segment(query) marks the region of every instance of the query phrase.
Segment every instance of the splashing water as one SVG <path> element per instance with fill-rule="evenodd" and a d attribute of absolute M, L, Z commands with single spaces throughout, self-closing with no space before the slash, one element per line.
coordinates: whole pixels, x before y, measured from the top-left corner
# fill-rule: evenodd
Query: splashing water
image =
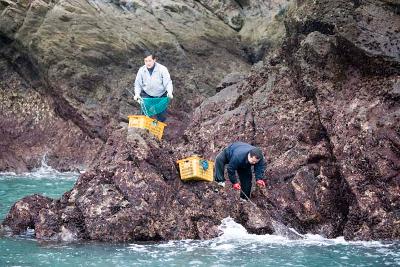
<path fill-rule="evenodd" d="M 79 174 L 76 172 L 60 172 L 54 169 L 50 166 L 47 163 L 47 153 L 45 153 L 42 158 L 41 162 L 41 166 L 35 169 L 31 172 L 24 173 L 20 174 L 17 174 L 13 172 L 6 172 L 0 173 L 0 180 L 3 179 L 11 179 L 9 178 L 16 179 L 23 179 L 27 178 L 32 179 L 42 179 L 46 180 L 51 179 L 60 180 L 58 179 L 65 180 L 71 180 L 75 181 L 77 177 Z M 80 172 L 84 174 L 84 171 Z"/>
<path fill-rule="evenodd" d="M 325 266 L 400 266 L 400 242 L 348 242 L 341 237 L 334 239 L 326 239 L 321 236 L 309 234 L 303 235 L 301 239 L 293 239 L 285 235 L 259 235 L 249 234 L 244 227 L 238 224 L 231 218 L 227 218 L 222 221 L 220 228 L 222 235 L 212 240 L 185 240 L 154 243 L 147 243 L 139 242 L 124 244 L 114 244 L 91 242 L 72 242 L 68 243 L 46 242 L 39 242 L 34 240 L 31 233 L 24 236 L 12 237 L 0 237 L 0 266 L 138 266 L 257 266 L 305 266 L 310 267 Z M 8 210 L 15 201 L 26 195 L 38 193 L 57 198 L 72 187 L 78 174 L 71 174 L 59 173 L 44 165 L 33 173 L 22 175 L 14 175 L 4 174 L 0 175 L 0 219 L 4 218 Z"/>

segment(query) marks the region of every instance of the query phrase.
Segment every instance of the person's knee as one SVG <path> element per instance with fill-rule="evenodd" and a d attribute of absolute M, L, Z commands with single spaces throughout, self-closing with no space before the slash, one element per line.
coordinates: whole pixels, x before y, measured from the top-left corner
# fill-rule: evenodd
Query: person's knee
<path fill-rule="evenodd" d="M 223 182 L 225 180 L 224 177 L 224 164 L 221 164 L 217 165 L 216 163 L 214 171 L 214 180 L 218 182 Z"/>

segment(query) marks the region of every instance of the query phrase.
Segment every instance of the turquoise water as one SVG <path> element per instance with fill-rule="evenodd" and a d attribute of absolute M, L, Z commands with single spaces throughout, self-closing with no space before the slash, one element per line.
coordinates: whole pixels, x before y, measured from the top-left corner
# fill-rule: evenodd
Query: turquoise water
<path fill-rule="evenodd" d="M 228 218 L 221 224 L 221 230 L 225 233 L 218 238 L 206 241 L 196 241 L 190 240 L 159 243 L 141 243 L 113 244 L 90 242 L 75 242 L 69 243 L 39 242 L 33 239 L 33 231 L 28 231 L 26 235 L 17 237 L 0 237 L 0 266 L 132 266 L 262 266 L 358 266 L 400 266 L 400 242 L 347 242 L 343 238 L 327 239 L 317 235 L 307 235 L 301 240 L 290 240 L 284 237 L 276 235 L 268 235 L 260 236 L 248 234 L 244 228 Z M 60 197 L 63 193 L 73 187 L 78 174 L 66 174 L 58 173 L 49 169 L 42 169 L 37 172 L 20 176 L 9 174 L 0 175 L 0 221 L 4 218 L 9 209 L 14 202 L 24 196 L 37 193 L 56 198 Z"/>

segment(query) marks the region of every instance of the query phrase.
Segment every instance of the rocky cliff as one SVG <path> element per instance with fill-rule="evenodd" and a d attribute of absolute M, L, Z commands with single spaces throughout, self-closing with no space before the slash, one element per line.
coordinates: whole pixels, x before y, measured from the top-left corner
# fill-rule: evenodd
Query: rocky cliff
<path fill-rule="evenodd" d="M 221 13 L 230 18 L 229 6 L 223 6 L 217 11 L 201 1 L 83 1 L 10 1 L 0 1 L 0 54 L 1 80 L 0 89 L 2 138 L 0 148 L 0 169 L 10 171 L 26 171 L 38 166 L 45 154 L 50 165 L 60 170 L 85 169 L 118 123 L 127 121 L 127 115 L 139 112 L 138 106 L 134 104 L 132 96 L 126 89 L 132 90 L 132 82 L 138 69 L 143 63 L 143 55 L 146 50 L 154 50 L 158 53 L 159 61 L 170 69 L 175 89 L 175 100 L 171 109 L 170 124 L 175 131 L 169 139 L 177 139 L 174 135 L 180 135 L 187 124 L 192 109 L 200 104 L 202 100 L 215 93 L 215 85 L 226 75 L 232 72 L 248 72 L 255 53 L 258 60 L 268 48 L 264 35 L 253 34 L 251 40 L 244 42 L 237 31 L 238 27 L 233 27 L 227 19 L 222 18 Z M 275 3 L 270 8 L 262 6 L 256 1 L 251 1 L 235 7 L 243 23 L 251 19 L 260 18 L 261 14 L 269 14 L 268 22 L 272 22 L 277 11 Z M 82 144 L 83 154 L 75 149 L 76 143 Z M 253 11 L 243 14 L 244 9 Z M 251 47 L 258 47 L 256 52 Z M 279 25 L 283 26 L 282 19 Z"/>
<path fill-rule="evenodd" d="M 267 58 L 264 65 L 255 70 L 244 80 L 226 87 L 214 96 L 204 101 L 194 113 L 192 122 L 185 136 L 187 143 L 182 150 L 192 149 L 211 158 L 230 141 L 244 140 L 262 147 L 267 154 L 269 165 L 266 175 L 271 187 L 269 196 L 263 200 L 278 209 L 288 223 L 304 230 L 331 236 L 343 235 L 350 239 L 399 239 L 400 172 L 399 141 L 400 27 L 399 6 L 382 1 L 359 1 L 350 4 L 346 1 L 298 1 L 296 9 L 290 10 L 286 22 L 287 38 L 280 52 Z"/>
<path fill-rule="evenodd" d="M 26 197 L 14 205 L 3 224 L 17 234 L 29 227 L 35 228 L 37 237 L 62 239 L 75 238 L 122 241 L 127 240 L 159 240 L 189 238 L 209 238 L 218 234 L 216 227 L 223 217 L 230 216 L 254 233 L 270 233 L 277 230 L 273 222 L 279 221 L 304 233 L 310 232 L 332 237 L 344 235 L 346 239 L 400 239 L 400 125 L 399 121 L 400 77 L 400 5 L 395 1 L 296 1 L 284 12 L 285 37 L 278 49 L 253 66 L 248 75 L 230 75 L 206 94 L 208 98 L 199 98 L 193 94 L 193 99 L 204 99 L 194 111 L 187 120 L 188 125 L 181 138 L 156 142 L 151 136 L 140 132 L 127 135 L 127 129 L 106 128 L 109 134 L 89 140 L 105 140 L 99 157 L 92 163 L 88 172 L 80 177 L 73 189 L 57 201 L 37 196 Z M 254 190 L 251 202 L 240 202 L 237 195 L 229 187 L 221 188 L 212 183 L 181 183 L 174 160 L 196 153 L 212 159 L 226 145 L 237 140 L 246 141 L 263 148 L 269 165 L 265 177 L 269 185 L 267 190 Z M 242 28 L 232 23 L 231 14 L 248 14 L 252 9 L 243 8 L 244 1 L 236 1 L 224 7 L 234 13 L 221 13 L 213 1 L 197 1 L 207 10 L 206 14 L 214 14 L 227 30 L 240 33 Z M 247 11 L 235 13 L 238 6 Z M 177 105 L 174 112 L 184 110 Z M 216 79 L 209 78 L 210 87 Z M 225 65 L 232 61 L 224 59 Z M 99 147 L 88 142 L 88 146 Z"/>

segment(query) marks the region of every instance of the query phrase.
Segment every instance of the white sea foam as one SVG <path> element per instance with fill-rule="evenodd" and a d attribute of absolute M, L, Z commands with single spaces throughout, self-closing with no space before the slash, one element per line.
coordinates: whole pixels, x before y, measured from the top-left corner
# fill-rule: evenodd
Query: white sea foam
<path fill-rule="evenodd" d="M 310 234 L 302 235 L 302 239 L 291 239 L 288 237 L 277 234 L 268 235 L 261 235 L 251 234 L 241 225 L 237 223 L 231 218 L 225 218 L 222 222 L 218 229 L 223 233 L 219 237 L 209 240 L 177 240 L 164 243 L 152 244 L 131 244 L 129 247 L 130 250 L 140 252 L 148 252 L 156 249 L 169 250 L 174 249 L 170 256 L 178 252 L 183 253 L 192 253 L 204 249 L 209 249 L 217 253 L 228 254 L 241 248 L 245 247 L 255 251 L 258 249 L 268 247 L 272 248 L 277 247 L 303 247 L 316 246 L 325 247 L 346 246 L 384 249 L 393 245 L 387 244 L 377 241 L 347 241 L 342 237 L 331 239 L 326 238 L 320 235 Z M 393 255 L 390 249 L 388 251 L 380 250 L 380 254 L 394 256 L 399 254 Z M 154 253 L 156 259 L 159 256 Z"/>
<path fill-rule="evenodd" d="M 246 229 L 241 225 L 237 223 L 231 218 L 225 218 L 219 228 L 224 233 L 215 241 L 230 244 L 234 244 L 236 243 L 241 245 L 256 242 L 254 243 L 269 244 L 276 244 L 290 246 L 306 245 L 321 246 L 327 246 L 346 245 L 370 247 L 381 247 L 392 246 L 389 244 L 385 244 L 378 241 L 346 241 L 343 236 L 332 239 L 326 238 L 320 235 L 310 234 L 301 235 L 303 239 L 291 239 L 287 237 L 279 235 L 257 235 L 248 233 Z M 223 248 L 224 246 L 219 245 Z"/>
<path fill-rule="evenodd" d="M 39 179 L 45 179 L 68 180 L 76 180 L 80 173 L 83 173 L 85 172 L 83 170 L 79 173 L 75 172 L 60 172 L 54 169 L 50 166 L 47 163 L 46 155 L 44 155 L 41 162 L 41 166 L 32 170 L 32 172 L 29 172 L 18 174 L 14 172 L 4 172 L 0 173 L 0 180 L 3 179 L 13 178 L 14 179 L 22 178 L 24 179 L 28 178 L 41 180 Z"/>
<path fill-rule="evenodd" d="M 138 244 L 133 243 L 128 246 L 128 248 L 129 250 L 137 252 L 148 252 L 148 246 L 139 244 Z"/>
<path fill-rule="evenodd" d="M 199 265 L 203 264 L 203 262 L 199 260 L 193 260 L 188 263 L 190 265 Z"/>

